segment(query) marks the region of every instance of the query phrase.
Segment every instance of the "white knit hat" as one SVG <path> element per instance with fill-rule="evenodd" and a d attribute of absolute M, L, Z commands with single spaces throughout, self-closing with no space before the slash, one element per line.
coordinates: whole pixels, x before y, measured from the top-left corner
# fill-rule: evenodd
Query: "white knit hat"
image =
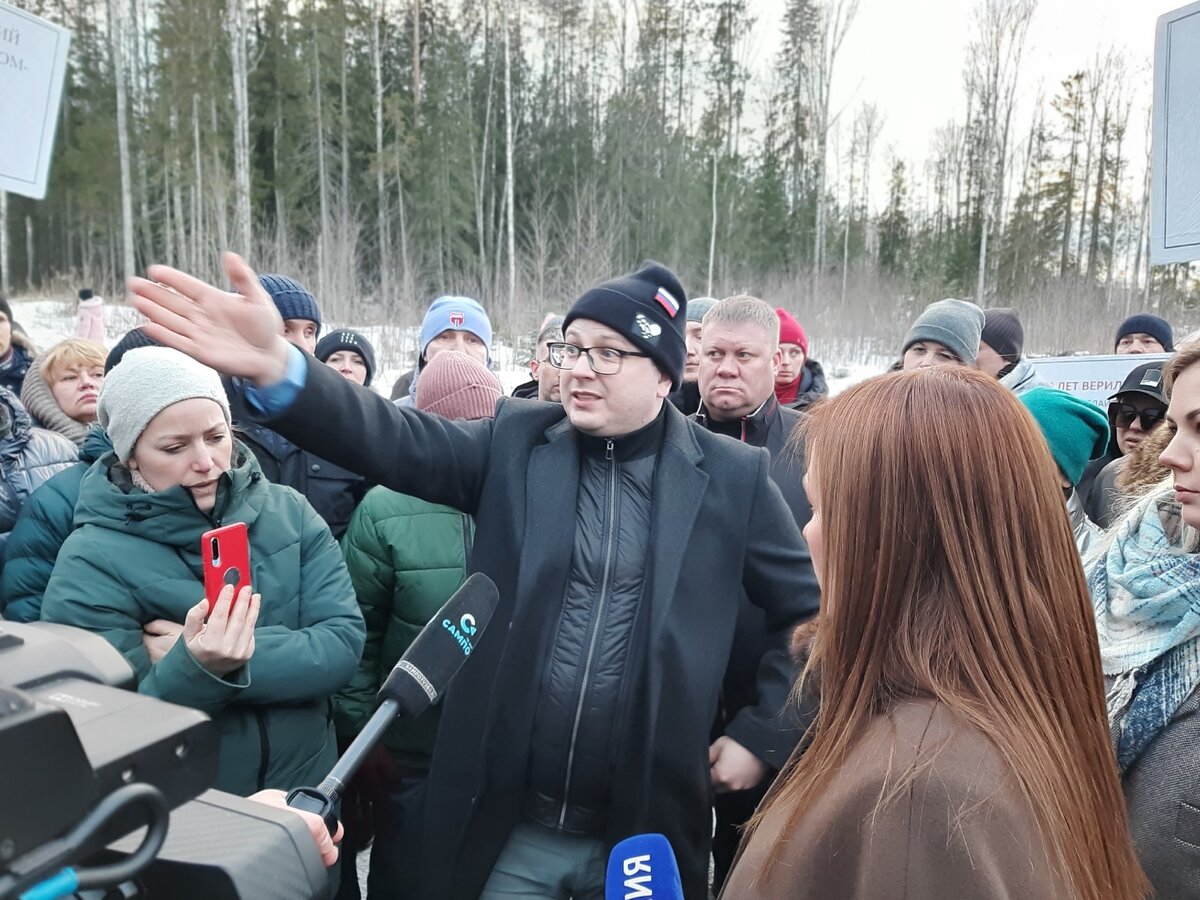
<path fill-rule="evenodd" d="M 194 398 L 210 399 L 220 406 L 227 424 L 230 424 L 230 411 L 224 388 L 217 372 L 176 350 L 165 347 L 144 347 L 129 351 L 105 378 L 100 392 L 97 409 L 98 422 L 106 429 L 119 459 L 124 463 L 132 456 L 135 443 L 156 415 L 175 403 Z"/>

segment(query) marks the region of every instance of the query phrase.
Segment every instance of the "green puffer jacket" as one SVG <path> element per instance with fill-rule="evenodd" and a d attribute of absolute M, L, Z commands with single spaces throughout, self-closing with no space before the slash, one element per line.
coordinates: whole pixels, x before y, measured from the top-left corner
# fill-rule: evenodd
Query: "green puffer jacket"
<path fill-rule="evenodd" d="M 355 736 L 375 709 L 375 693 L 414 638 L 463 582 L 474 529 L 471 518 L 455 509 L 378 487 L 368 493 L 356 511 L 342 540 L 345 558 L 367 628 L 367 638 L 361 662 L 350 684 L 335 699 L 338 734 L 343 737 Z M 400 766 L 428 770 L 436 735 L 440 708 L 433 708 L 412 721 L 395 723 L 385 735 L 384 743 Z"/>
<path fill-rule="evenodd" d="M 236 444 L 236 464 L 220 481 L 213 514 L 202 514 L 182 486 L 148 494 L 133 487 L 128 470 L 110 452 L 91 466 L 81 483 L 74 530 L 62 546 L 43 599 L 42 619 L 77 626 L 100 634 L 124 654 L 137 675 L 141 692 L 203 711 L 213 718 L 221 735 L 217 788 L 243 796 L 265 787 L 286 789 L 319 782 L 337 759 L 330 699 L 353 675 L 363 647 L 363 624 L 340 551 L 327 526 L 298 492 L 267 482 L 250 452 Z M 182 623 L 188 610 L 203 597 L 200 538 L 207 529 L 236 522 L 248 524 L 253 588 L 262 595 L 253 656 L 245 666 L 220 679 L 200 667 L 180 639 L 157 664 L 152 664 L 142 642 L 142 624 L 160 618 Z"/>

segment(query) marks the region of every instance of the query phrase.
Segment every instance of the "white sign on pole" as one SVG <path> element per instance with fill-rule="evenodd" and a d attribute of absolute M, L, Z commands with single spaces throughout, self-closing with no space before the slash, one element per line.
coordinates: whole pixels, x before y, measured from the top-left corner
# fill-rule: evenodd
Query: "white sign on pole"
<path fill-rule="evenodd" d="M 0 189 L 36 199 L 45 195 L 68 55 L 70 32 L 0 0 L 0 136 Z"/>
<path fill-rule="evenodd" d="M 1153 121 L 1151 167 L 1151 234 L 1150 261 L 1154 264 L 1181 263 L 1200 259 L 1200 1 L 1161 16 L 1157 22 L 1154 68 Z"/>
<path fill-rule="evenodd" d="M 1125 354 L 1115 355 L 1032 358 L 1028 360 L 1047 385 L 1067 392 L 1078 398 L 1094 403 L 1102 408 L 1106 408 L 1108 398 L 1117 392 L 1125 379 L 1134 368 L 1149 362 L 1168 360 L 1171 354 Z"/>

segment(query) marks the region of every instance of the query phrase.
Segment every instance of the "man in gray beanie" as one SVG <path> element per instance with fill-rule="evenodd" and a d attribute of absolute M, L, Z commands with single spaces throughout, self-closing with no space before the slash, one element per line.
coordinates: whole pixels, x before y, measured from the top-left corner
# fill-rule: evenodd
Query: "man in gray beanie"
<path fill-rule="evenodd" d="M 702 324 L 703 317 L 717 302 L 716 298 L 708 297 L 691 298 L 687 305 L 687 316 L 685 324 L 685 341 L 686 355 L 681 386 L 669 395 L 670 402 L 686 415 L 694 415 L 699 409 L 701 402 L 698 379 Z"/>
<path fill-rule="evenodd" d="M 562 405 L 499 399 L 494 420 L 450 422 L 356 388 L 280 338 L 277 312 L 242 259 L 227 253 L 225 266 L 237 296 L 160 265 L 130 283 L 138 310 L 152 319 L 151 334 L 251 382 L 244 390 L 263 421 L 298 443 L 396 491 L 472 514 L 476 529 L 467 567 L 493 579 L 500 597 L 493 620 L 445 694 L 419 831 L 422 897 L 603 896 L 606 858 L 613 844 L 636 833 L 662 832 L 672 844 L 687 897 L 706 897 L 709 884 L 711 794 L 749 789 L 786 760 L 789 748 L 778 736 L 794 672 L 787 645 L 795 626 L 817 612 L 819 593 L 806 543 L 770 472 L 767 454 L 692 423 L 664 400 L 682 380 L 687 296 L 675 274 L 658 263 L 596 285 L 580 296 L 565 317 L 563 341 L 549 344 L 549 363 L 559 369 Z M 712 734 L 734 638 L 741 591 L 764 616 L 762 654 L 749 662 L 758 703 L 742 708 Z"/>
<path fill-rule="evenodd" d="M 975 367 L 985 318 L 983 311 L 972 302 L 955 299 L 946 299 L 931 304 L 927 307 L 906 334 L 902 348 L 902 368 L 906 370 L 952 364 L 959 364 Z"/>

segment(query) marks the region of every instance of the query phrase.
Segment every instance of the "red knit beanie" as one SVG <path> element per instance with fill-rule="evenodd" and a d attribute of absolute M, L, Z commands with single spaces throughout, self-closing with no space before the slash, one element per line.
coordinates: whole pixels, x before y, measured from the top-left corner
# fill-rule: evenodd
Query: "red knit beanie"
<path fill-rule="evenodd" d="M 466 354 L 444 349 L 427 362 L 418 377 L 415 402 L 416 407 L 448 419 L 470 419 L 491 418 L 495 413 L 496 402 L 503 394 L 502 387 L 496 376 L 481 363 Z"/>
<path fill-rule="evenodd" d="M 777 308 L 776 313 L 780 321 L 780 344 L 789 343 L 799 345 L 807 357 L 808 354 L 808 339 L 803 329 L 796 319 L 783 308 Z"/>

